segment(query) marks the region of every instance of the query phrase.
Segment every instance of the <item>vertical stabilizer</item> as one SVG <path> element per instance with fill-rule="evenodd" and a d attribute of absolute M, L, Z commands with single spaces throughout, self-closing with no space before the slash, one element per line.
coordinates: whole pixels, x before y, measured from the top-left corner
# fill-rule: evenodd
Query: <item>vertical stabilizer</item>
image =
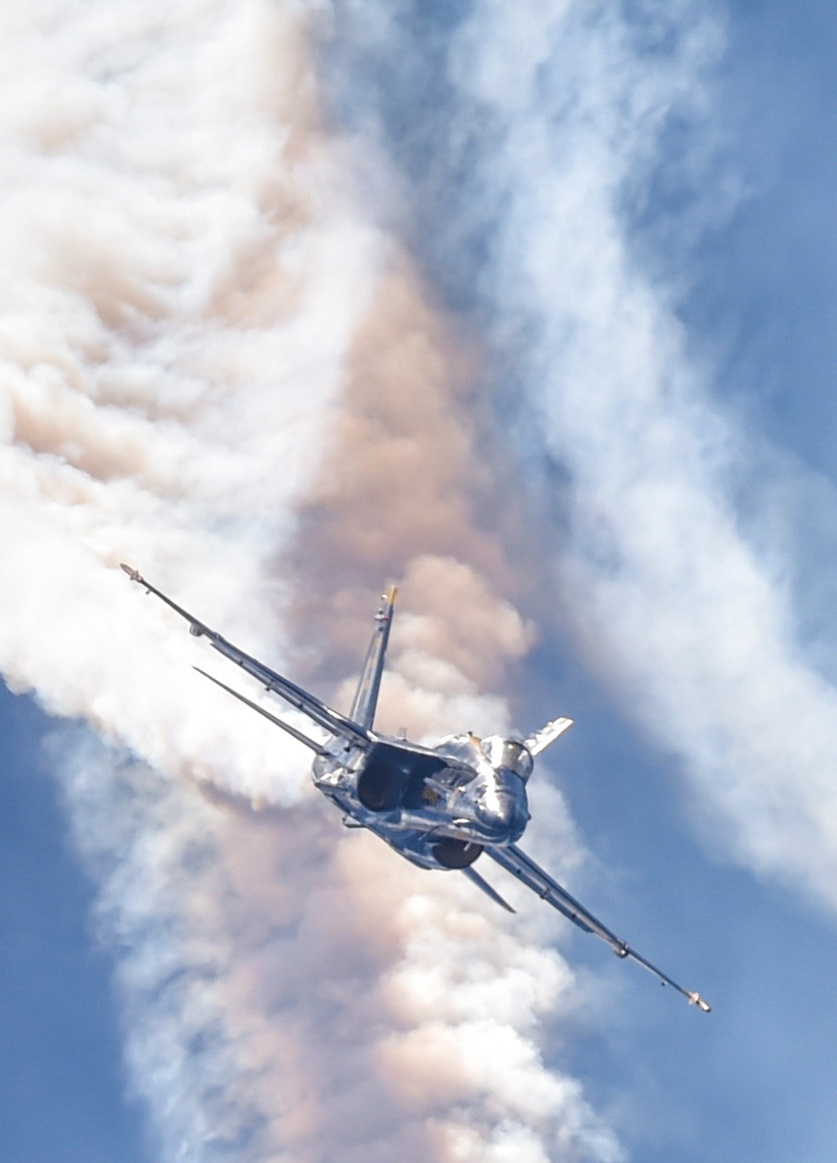
<path fill-rule="evenodd" d="M 382 603 L 375 617 L 375 626 L 349 716 L 352 721 L 361 727 L 372 728 L 377 703 L 397 591 L 396 586 L 389 586 L 382 598 Z"/>
<path fill-rule="evenodd" d="M 547 723 L 544 727 L 530 735 L 523 743 L 534 758 L 552 743 L 566 730 L 572 725 L 573 719 L 562 717 Z"/>

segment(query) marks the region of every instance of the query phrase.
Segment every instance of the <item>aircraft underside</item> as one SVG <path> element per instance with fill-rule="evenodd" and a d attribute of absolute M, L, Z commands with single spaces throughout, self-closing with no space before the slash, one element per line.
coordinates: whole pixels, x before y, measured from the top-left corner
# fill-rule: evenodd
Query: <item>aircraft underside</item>
<path fill-rule="evenodd" d="M 349 766 L 332 762 L 325 756 L 317 757 L 313 766 L 314 783 L 342 810 L 346 826 L 368 828 L 411 862 L 424 868 L 444 870 L 466 868 L 476 860 L 483 848 L 468 819 L 462 816 L 457 824 L 451 811 L 456 807 L 457 784 L 467 784 L 474 772 L 458 766 L 448 757 L 433 753 L 408 750 L 401 744 L 381 740 Z M 463 814 L 469 806 L 463 801 L 461 807 Z"/>

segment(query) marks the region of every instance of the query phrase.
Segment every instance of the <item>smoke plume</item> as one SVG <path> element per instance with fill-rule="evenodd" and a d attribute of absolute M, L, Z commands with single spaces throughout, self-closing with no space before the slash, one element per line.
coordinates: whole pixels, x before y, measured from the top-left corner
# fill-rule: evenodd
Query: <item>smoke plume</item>
<path fill-rule="evenodd" d="M 2 378 L 0 666 L 13 689 L 33 691 L 51 713 L 92 726 L 57 729 L 49 745 L 81 850 L 99 885 L 98 930 L 116 954 L 132 1085 L 149 1103 L 162 1160 L 541 1161 L 551 1157 L 617 1160 L 622 1152 L 572 1080 L 544 1066 L 542 1021 L 578 1004 L 570 970 L 550 947 L 554 923 L 524 906 L 519 926 L 499 929 L 495 911 L 461 878 L 419 874 L 371 837 L 342 833 L 335 813 L 311 791 L 300 749 L 190 672 L 206 658 L 171 612 L 139 593 L 116 568 L 125 559 L 245 649 L 345 696 L 379 586 L 390 577 L 403 582 L 404 611 L 393 639 L 393 668 L 382 697 L 382 725 L 431 736 L 453 729 L 503 730 L 509 711 L 497 694 L 506 664 L 523 655 L 535 632 L 518 610 L 521 504 L 475 392 L 479 345 L 443 320 L 405 253 L 362 207 L 358 143 L 339 138 L 322 118 L 313 39 L 325 16 L 317 6 L 200 0 L 37 3 L 5 12 L 0 141 L 5 173 L 0 374 Z M 560 797 L 552 796 L 553 829 L 569 862 L 579 856 Z"/>

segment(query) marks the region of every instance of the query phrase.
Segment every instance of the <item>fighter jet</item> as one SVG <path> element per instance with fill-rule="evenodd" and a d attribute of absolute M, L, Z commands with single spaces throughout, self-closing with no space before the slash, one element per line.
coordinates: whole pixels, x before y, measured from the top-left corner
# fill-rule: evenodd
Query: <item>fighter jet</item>
<path fill-rule="evenodd" d="M 312 737 L 196 666 L 198 672 L 280 728 L 313 752 L 312 778 L 317 788 L 338 808 L 347 827 L 367 828 L 409 861 L 425 869 L 458 870 L 506 911 L 515 911 L 473 866 L 481 856 L 490 858 L 580 928 L 603 939 L 618 957 L 632 959 L 705 1013 L 712 1007 L 696 992 L 686 990 L 615 935 L 517 845 L 530 819 L 526 788 L 536 758 L 571 726 L 572 719 L 559 717 L 525 738 L 496 736 L 481 739 L 469 732 L 446 737 L 430 748 L 373 729 L 397 590 L 391 585 L 383 596 L 352 706 L 347 717 L 242 650 L 187 612 L 128 565 L 121 565 L 127 575 L 187 620 L 191 635 L 206 638 L 211 646 L 258 681 L 263 688 L 303 714 L 319 731 L 319 738 Z"/>

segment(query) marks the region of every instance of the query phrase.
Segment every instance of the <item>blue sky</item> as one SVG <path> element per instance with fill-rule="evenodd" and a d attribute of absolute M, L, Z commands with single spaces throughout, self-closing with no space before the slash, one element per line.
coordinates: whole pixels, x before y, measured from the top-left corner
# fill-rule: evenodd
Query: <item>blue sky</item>
<path fill-rule="evenodd" d="M 778 878 L 734 864 L 723 828 L 713 842 L 712 820 L 684 775 L 684 761 L 644 731 L 572 635 L 547 624 L 542 641 L 520 670 L 514 710 L 527 727 L 556 713 L 571 713 L 577 722 L 552 761 L 584 843 L 602 867 L 590 879 L 586 902 L 649 957 L 711 999 L 716 1011 L 706 1021 L 639 974 L 625 995 L 628 1004 L 577 1023 L 555 1051 L 557 1064 L 578 1078 L 632 1156 L 647 1163 L 830 1161 L 833 1156 L 834 1039 L 837 1028 L 831 981 L 837 948 L 837 929 L 827 911 Z M 677 306 L 691 357 L 709 370 L 709 391 L 722 410 L 772 446 L 764 467 L 748 462 L 741 489 L 774 473 L 776 450 L 834 485 L 834 313 L 833 140 L 837 108 L 829 71 L 837 48 L 837 17 L 829 5 L 731 5 L 724 9 L 726 48 L 708 75 L 715 101 L 705 123 L 685 132 L 714 138 L 704 173 L 741 191 L 735 204 L 709 202 L 709 221 L 696 236 L 693 223 L 706 211 L 699 193 L 652 181 L 650 201 L 634 224 L 633 243 L 661 277 L 679 282 Z M 39 751 L 46 719 L 26 701 L 4 695 L 0 708 L 6 763 L 1 788 L 3 847 L 0 1027 L 7 1084 L 0 1099 L 0 1146 L 7 1157 L 42 1161 L 151 1160 L 140 1110 L 126 1101 L 119 1021 L 108 955 L 91 935 L 94 891 L 73 855 L 64 816 Z M 480 271 L 483 219 L 462 242 L 455 271 L 446 271 L 433 229 L 433 207 L 420 197 L 438 181 L 440 206 L 456 208 L 471 187 L 431 132 L 435 101 L 444 100 L 435 55 L 450 23 L 431 14 L 414 31 L 422 68 L 380 74 L 338 42 L 332 48 L 336 110 L 351 123 L 377 101 L 384 114 L 381 141 L 409 209 L 394 213 L 448 305 L 492 333 L 486 291 L 471 295 L 465 275 Z M 802 564 L 790 569 L 798 624 L 816 664 L 829 673 L 821 652 L 835 569 L 821 547 L 837 548 L 829 515 L 809 512 L 819 495 L 809 478 L 803 489 L 777 541 Z M 611 981 L 635 969 L 609 963 L 606 950 L 580 937 L 568 943 L 570 959 Z M 743 514 L 757 534 L 766 521 L 759 502 Z M 653 165 L 670 177 L 672 159 L 661 156 Z M 456 211 L 444 245 L 457 237 Z M 345 67 L 359 70 L 347 89 Z"/>
<path fill-rule="evenodd" d="M 41 740 L 50 723 L 29 699 L 12 697 L 4 688 L 1 707 L 5 773 L 2 783 L 2 921 L 2 1057 L 7 1066 L 0 1105 L 0 1141 L 8 1158 L 73 1161 L 146 1160 L 141 1114 L 126 1100 L 118 1009 L 111 978 L 112 965 L 93 936 L 93 891 L 72 848 L 57 788 L 41 756 Z"/>

